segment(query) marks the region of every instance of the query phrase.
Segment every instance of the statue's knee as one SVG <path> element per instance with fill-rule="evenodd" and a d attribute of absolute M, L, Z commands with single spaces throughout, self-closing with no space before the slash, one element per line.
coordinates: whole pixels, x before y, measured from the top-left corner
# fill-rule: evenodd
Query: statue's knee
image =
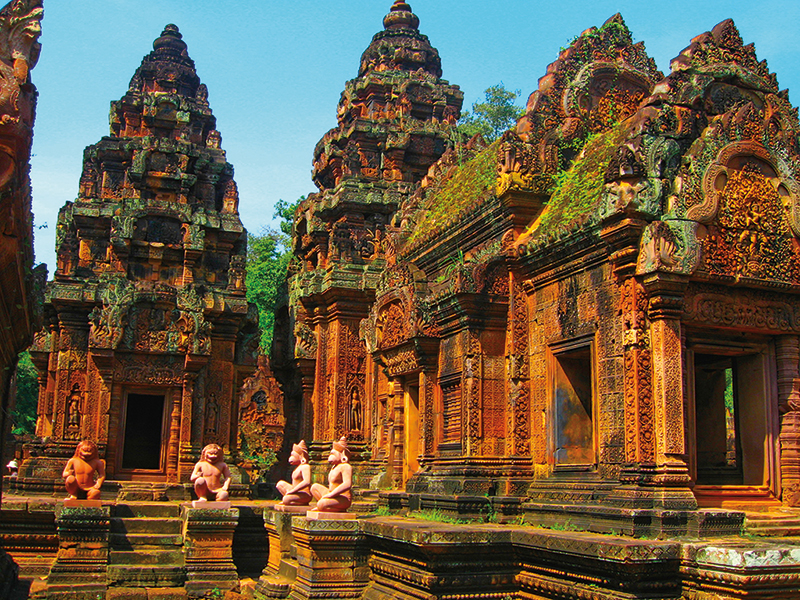
<path fill-rule="evenodd" d="M 206 481 L 202 476 L 195 481 L 195 488 L 202 487 L 206 487 Z"/>

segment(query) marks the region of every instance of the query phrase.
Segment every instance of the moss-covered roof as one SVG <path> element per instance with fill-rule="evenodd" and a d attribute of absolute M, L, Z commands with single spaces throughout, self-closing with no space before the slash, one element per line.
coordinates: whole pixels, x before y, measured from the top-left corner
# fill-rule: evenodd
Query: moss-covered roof
<path fill-rule="evenodd" d="M 553 192 L 548 203 L 538 218 L 530 226 L 523 237 L 529 239 L 540 240 L 555 237 L 564 232 L 574 230 L 596 216 L 605 186 L 604 174 L 619 145 L 623 141 L 627 128 L 622 123 L 589 139 L 578 157 L 569 169 L 558 174 L 555 179 Z"/>
<path fill-rule="evenodd" d="M 411 246 L 424 239 L 434 236 L 456 222 L 467 212 L 494 194 L 497 177 L 497 168 L 499 139 L 454 168 L 448 177 L 428 192 L 425 202 L 422 217 L 406 242 Z"/>

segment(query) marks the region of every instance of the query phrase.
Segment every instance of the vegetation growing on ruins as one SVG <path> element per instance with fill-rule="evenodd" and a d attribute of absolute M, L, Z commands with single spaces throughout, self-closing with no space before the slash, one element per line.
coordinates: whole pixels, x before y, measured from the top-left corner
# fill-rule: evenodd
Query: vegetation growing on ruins
<path fill-rule="evenodd" d="M 562 230 L 569 230 L 584 222 L 596 207 L 602 196 L 605 184 L 604 174 L 618 146 L 624 137 L 625 129 L 619 124 L 607 131 L 590 137 L 582 151 L 569 169 L 558 174 L 555 179 L 553 192 L 545 209 L 539 218 L 531 225 L 530 233 L 548 236 L 553 235 Z"/>
<path fill-rule="evenodd" d="M 425 217 L 409 238 L 409 244 L 443 230 L 447 225 L 456 221 L 466 211 L 488 197 L 493 191 L 497 176 L 497 154 L 500 141 L 495 141 L 464 162 L 455 166 L 452 175 L 439 187 L 429 193 L 426 203 L 428 209 Z"/>

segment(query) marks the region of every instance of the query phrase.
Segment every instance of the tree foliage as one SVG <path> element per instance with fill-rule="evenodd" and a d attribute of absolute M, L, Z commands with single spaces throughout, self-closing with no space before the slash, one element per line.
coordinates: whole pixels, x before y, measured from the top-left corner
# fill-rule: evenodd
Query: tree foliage
<path fill-rule="evenodd" d="M 28 351 L 24 351 L 19 355 L 16 372 L 16 385 L 15 408 L 12 414 L 12 433 L 16 435 L 33 434 L 35 430 L 37 415 L 39 386 L 38 381 L 38 371 L 34 366 Z"/>
<path fill-rule="evenodd" d="M 279 228 L 265 227 L 260 234 L 248 234 L 247 279 L 247 300 L 257 306 L 259 315 L 260 345 L 262 353 L 268 353 L 272 340 L 275 318 L 275 309 L 285 282 L 291 254 L 291 234 L 294 212 L 297 206 L 305 197 L 302 197 L 293 203 L 280 200 L 276 203 L 274 217 L 279 218 Z"/>
<path fill-rule="evenodd" d="M 516 122 L 524 113 L 524 109 L 514 103 L 520 94 L 520 90 L 510 91 L 501 83 L 485 89 L 485 102 L 475 102 L 472 106 L 472 112 L 464 112 L 458 124 L 458 130 L 466 136 L 470 138 L 477 134 L 481 134 L 486 141 L 490 143 L 497 139 L 506 131 L 515 126 Z"/>

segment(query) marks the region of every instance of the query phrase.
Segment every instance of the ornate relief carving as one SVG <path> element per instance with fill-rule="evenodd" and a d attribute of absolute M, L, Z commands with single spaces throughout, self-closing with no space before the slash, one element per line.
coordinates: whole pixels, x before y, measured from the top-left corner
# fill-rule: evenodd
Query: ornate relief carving
<path fill-rule="evenodd" d="M 636 279 L 630 278 L 620 285 L 620 309 L 623 316 L 623 356 L 624 372 L 623 377 L 625 412 L 625 457 L 628 462 L 653 462 L 655 458 L 654 435 L 654 411 L 652 391 L 652 369 L 647 322 L 645 317 L 648 301 L 645 291 Z"/>
<path fill-rule="evenodd" d="M 724 288 L 702 285 L 689 287 L 684 299 L 683 308 L 683 320 L 723 327 L 784 333 L 800 333 L 800 306 L 777 294 L 747 290 L 740 290 L 734 295 Z"/>
<path fill-rule="evenodd" d="M 480 410 L 482 362 L 482 356 L 478 334 L 469 330 L 468 350 L 464 356 L 462 379 L 464 408 L 466 416 L 466 428 L 465 435 L 467 455 L 474 455 L 480 452 L 481 428 Z"/>
<path fill-rule="evenodd" d="M 183 362 L 180 358 L 171 356 L 152 356 L 139 358 L 131 358 L 125 362 L 117 360 L 114 372 L 114 381 L 121 383 L 135 383 L 149 385 L 169 385 L 180 386 L 183 382 Z"/>

